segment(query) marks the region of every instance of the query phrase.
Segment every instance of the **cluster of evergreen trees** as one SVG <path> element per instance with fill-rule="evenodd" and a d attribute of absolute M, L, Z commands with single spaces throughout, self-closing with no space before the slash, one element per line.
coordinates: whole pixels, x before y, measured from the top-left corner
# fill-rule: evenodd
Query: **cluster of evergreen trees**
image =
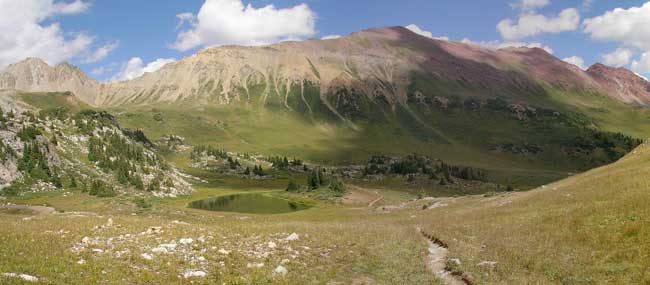
<path fill-rule="evenodd" d="M 256 176 L 265 176 L 266 174 L 264 171 L 262 166 L 260 165 L 255 165 L 252 171 L 251 170 L 248 166 L 244 172 L 245 175 L 251 175 L 251 173 Z"/>
<path fill-rule="evenodd" d="M 368 163 L 364 168 L 363 175 L 394 174 L 407 176 L 412 179 L 418 174 L 428 175 L 432 179 L 439 179 L 441 184 L 453 183 L 453 177 L 466 180 L 483 181 L 487 181 L 487 175 L 484 171 L 475 168 L 450 165 L 440 161 L 434 160 L 428 157 L 416 154 L 412 154 L 400 159 L 393 160 L 385 156 L 375 156 L 371 157 Z"/>
<path fill-rule="evenodd" d="M 326 177 L 324 170 L 319 167 L 311 170 L 307 176 L 306 180 L 307 190 L 312 191 L 322 188 L 325 186 L 334 193 L 334 196 L 339 197 L 343 196 L 346 191 L 345 185 L 337 179 L 330 179 Z M 295 182 L 296 181 L 290 180 L 285 191 L 290 192 L 301 192 L 302 187 Z"/>
<path fill-rule="evenodd" d="M 601 149 L 607 156 L 603 162 L 607 163 L 615 161 L 619 159 L 636 147 L 642 143 L 642 140 L 638 139 L 619 133 L 601 132 L 589 129 L 584 129 L 583 133 L 571 140 L 564 143 L 564 146 L 572 151 L 568 152 L 574 156 L 581 153 L 589 155 L 593 153 L 598 149 Z"/>
<path fill-rule="evenodd" d="M 95 137 L 91 137 L 88 144 L 88 159 L 92 162 L 96 162 L 98 167 L 107 172 L 113 172 L 119 183 L 126 185 L 131 185 L 140 190 L 144 190 L 144 184 L 138 173 L 138 169 L 145 173 L 149 172 L 148 166 L 158 166 L 162 169 L 166 169 L 166 165 L 158 156 L 145 153 L 145 149 L 140 145 L 130 142 L 125 138 L 116 133 L 110 132 L 106 132 L 99 138 Z"/>
<path fill-rule="evenodd" d="M 105 111 L 84 110 L 77 113 L 74 117 L 76 126 L 79 132 L 79 133 L 91 136 L 95 130 L 102 129 L 103 127 L 107 127 L 118 126 L 117 120 L 111 115 Z"/>
<path fill-rule="evenodd" d="M 114 187 L 103 181 L 98 179 L 96 179 L 91 182 L 89 187 L 84 186 L 83 188 L 82 186 L 82 192 L 87 193 L 90 195 L 104 198 L 105 197 L 113 197 L 117 195 L 117 193 L 114 188 Z"/>
<path fill-rule="evenodd" d="M 226 150 L 214 148 L 213 146 L 200 145 L 194 147 L 190 155 L 190 156 L 193 161 L 197 161 L 201 159 L 202 157 L 207 156 L 212 156 L 218 159 L 225 159 L 229 158 L 229 156 Z"/>
<path fill-rule="evenodd" d="M 317 169 L 312 169 L 308 175 L 307 180 L 307 185 L 309 188 L 309 190 L 314 190 L 327 183 L 327 179 L 324 174 L 321 168 L 315 168 Z"/>
<path fill-rule="evenodd" d="M 230 169 L 231 169 L 235 170 L 240 168 L 241 166 L 241 165 L 238 159 L 234 159 L 233 161 L 232 157 L 228 156 L 227 161 Z"/>
<path fill-rule="evenodd" d="M 291 161 L 285 156 L 283 157 L 278 156 L 274 157 L 269 156 L 267 159 L 273 166 L 275 168 L 281 170 L 285 170 L 289 168 L 289 166 L 303 166 L 303 161 L 294 157 Z"/>
<path fill-rule="evenodd" d="M 42 134 L 41 130 L 34 126 L 27 126 L 23 125 L 22 129 L 17 133 L 17 137 L 19 137 L 23 142 L 35 140 L 37 136 L 42 135 Z"/>
<path fill-rule="evenodd" d="M 18 162 L 18 169 L 30 178 L 36 180 L 40 180 L 46 182 L 50 182 L 57 187 L 62 187 L 61 181 L 55 169 L 49 166 L 46 152 L 47 150 L 47 145 L 44 145 L 45 151 L 41 149 L 41 146 L 37 140 L 32 140 L 24 142 L 23 149 L 23 157 Z"/>

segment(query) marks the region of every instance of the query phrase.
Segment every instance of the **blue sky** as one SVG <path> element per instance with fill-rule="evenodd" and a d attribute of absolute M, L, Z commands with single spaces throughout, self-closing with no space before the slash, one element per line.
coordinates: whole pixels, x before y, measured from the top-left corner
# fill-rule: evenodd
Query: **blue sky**
<path fill-rule="evenodd" d="M 229 44 L 264 44 L 286 39 L 320 38 L 329 35 L 345 35 L 365 28 L 413 24 L 435 37 L 446 37 L 452 40 L 462 40 L 492 48 L 514 45 L 542 46 L 560 58 L 585 67 L 595 62 L 605 62 L 611 65 L 628 67 L 644 75 L 650 74 L 650 2 L 637 0 L 616 1 L 596 0 L 471 0 L 444 1 L 440 0 L 361 0 L 349 1 L 327 0 L 106 0 L 0 0 L 5 12 L 0 12 L 0 19 L 7 13 L 22 14 L 9 6 L 11 4 L 29 16 L 0 21 L 0 32 L 14 36 L 0 37 L 0 68 L 27 56 L 41 57 L 53 64 L 62 61 L 70 61 L 98 80 L 116 80 L 137 77 L 145 71 L 154 71 L 165 63 L 189 55 L 206 46 Z M 38 42 L 21 48 L 21 44 L 29 43 L 29 33 L 33 33 Z M 617 12 L 611 12 L 616 8 L 624 9 Z"/>

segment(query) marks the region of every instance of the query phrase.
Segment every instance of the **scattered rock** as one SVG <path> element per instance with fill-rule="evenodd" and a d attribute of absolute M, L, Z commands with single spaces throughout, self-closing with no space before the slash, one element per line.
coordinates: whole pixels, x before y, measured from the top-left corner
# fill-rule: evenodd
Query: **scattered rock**
<path fill-rule="evenodd" d="M 496 265 L 498 263 L 494 261 L 482 261 L 478 263 L 477 266 L 487 266 L 492 267 Z"/>
<path fill-rule="evenodd" d="M 275 274 L 282 275 L 284 276 L 285 275 L 288 273 L 288 270 L 284 267 L 281 265 L 279 265 L 274 271 Z"/>
<path fill-rule="evenodd" d="M 436 202 L 434 203 L 427 208 L 428 209 L 434 209 L 449 206 L 445 203 L 440 202 Z"/>
<path fill-rule="evenodd" d="M 176 243 L 169 243 L 165 244 L 160 244 L 159 247 L 165 248 L 169 250 L 173 250 L 172 251 L 176 249 L 177 245 Z"/>
<path fill-rule="evenodd" d="M 248 263 L 247 266 L 247 268 L 259 268 L 264 267 L 264 263 Z"/>
<path fill-rule="evenodd" d="M 299 235 L 297 233 L 293 233 L 286 238 L 284 239 L 287 241 L 294 241 L 299 240 Z"/>
<path fill-rule="evenodd" d="M 225 255 L 229 255 L 231 251 L 229 251 L 224 249 L 220 249 L 217 251 L 221 254 Z"/>
<path fill-rule="evenodd" d="M 268 247 L 271 249 L 273 249 L 277 247 L 277 244 L 275 242 L 271 241 L 269 242 L 268 243 Z"/>
<path fill-rule="evenodd" d="M 168 251 L 167 248 L 161 247 L 156 247 L 151 250 L 151 251 L 155 253 L 161 253 L 165 254 L 169 252 Z"/>
<path fill-rule="evenodd" d="M 26 281 L 31 282 L 38 282 L 39 280 L 37 277 L 25 274 L 7 273 L 3 273 L 2 275 L 3 277 L 12 278 L 19 278 Z"/>
<path fill-rule="evenodd" d="M 195 241 L 191 238 L 181 238 L 179 242 L 184 245 L 188 245 L 193 243 Z"/>
<path fill-rule="evenodd" d="M 146 260 L 152 260 L 153 258 L 153 256 L 152 255 L 147 253 L 143 253 L 142 255 L 141 253 L 141 257 Z"/>
<path fill-rule="evenodd" d="M 183 273 L 183 277 L 187 279 L 188 278 L 199 277 L 203 277 L 207 276 L 207 273 L 203 271 L 198 271 L 188 270 Z"/>

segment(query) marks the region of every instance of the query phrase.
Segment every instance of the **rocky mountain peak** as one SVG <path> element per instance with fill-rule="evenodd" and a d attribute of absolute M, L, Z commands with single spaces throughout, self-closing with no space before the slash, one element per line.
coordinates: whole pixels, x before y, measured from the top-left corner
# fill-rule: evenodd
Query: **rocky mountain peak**
<path fill-rule="evenodd" d="M 35 58 L 28 58 L 20 62 L 8 66 L 4 71 L 0 73 L 0 89 L 11 89 L 35 92 L 60 92 L 69 91 L 74 93 L 82 100 L 91 104 L 94 100 L 93 95 L 97 89 L 98 83 L 86 76 L 81 69 L 66 62 L 55 66 L 51 66 L 41 59 Z"/>
<path fill-rule="evenodd" d="M 650 105 L 650 82 L 639 76 L 633 72 L 625 68 L 619 67 L 612 67 L 599 63 L 597 63 L 588 68 L 586 72 L 590 75 L 610 94 L 616 96 L 616 98 L 627 103 L 633 103 L 643 105 Z"/>

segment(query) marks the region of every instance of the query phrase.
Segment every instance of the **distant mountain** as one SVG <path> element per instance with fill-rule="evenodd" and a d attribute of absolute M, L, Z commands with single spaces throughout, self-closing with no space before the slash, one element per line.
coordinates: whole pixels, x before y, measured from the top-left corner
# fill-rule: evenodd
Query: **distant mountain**
<path fill-rule="evenodd" d="M 409 94 L 433 95 L 417 88 L 415 83 L 422 80 L 450 85 L 468 95 L 483 96 L 486 90 L 501 94 L 542 94 L 548 88 L 574 92 L 597 92 L 628 103 L 650 104 L 650 93 L 647 82 L 626 69 L 612 69 L 599 64 L 593 66 L 586 72 L 551 55 L 539 48 L 513 48 L 493 50 L 474 45 L 426 38 L 401 27 L 391 27 L 361 31 L 338 39 L 289 42 L 259 47 L 228 46 L 204 49 L 195 54 L 131 81 L 102 83 L 90 79 L 77 68 L 65 63 L 52 67 L 37 59 L 29 59 L 10 66 L 0 74 L 0 88 L 30 91 L 71 91 L 87 103 L 98 106 L 184 101 L 188 102 L 224 104 L 250 101 L 256 91 L 260 92 L 264 102 L 273 102 L 292 110 L 289 97 L 304 95 L 306 83 L 316 89 L 323 104 L 335 114 L 339 114 L 339 107 L 358 101 L 354 96 L 363 96 L 371 101 L 384 100 L 390 104 L 405 104 Z M 312 107 L 306 98 L 299 98 L 308 107 Z"/>
<path fill-rule="evenodd" d="M 617 99 L 627 103 L 633 103 L 646 106 L 650 105 L 650 82 L 634 73 L 631 71 L 624 68 L 615 68 L 606 66 L 598 63 L 590 67 L 586 72 L 590 75 L 597 81 L 604 90 L 605 93 Z"/>
<path fill-rule="evenodd" d="M 13 89 L 32 92 L 59 92 L 68 91 L 72 92 L 76 95 L 83 101 L 89 103 L 94 103 L 94 98 L 98 91 L 99 83 L 89 78 L 78 68 L 67 63 L 62 63 L 52 67 L 42 60 L 37 58 L 29 58 L 18 63 L 8 66 L 5 70 L 0 73 L 0 89 Z"/>

